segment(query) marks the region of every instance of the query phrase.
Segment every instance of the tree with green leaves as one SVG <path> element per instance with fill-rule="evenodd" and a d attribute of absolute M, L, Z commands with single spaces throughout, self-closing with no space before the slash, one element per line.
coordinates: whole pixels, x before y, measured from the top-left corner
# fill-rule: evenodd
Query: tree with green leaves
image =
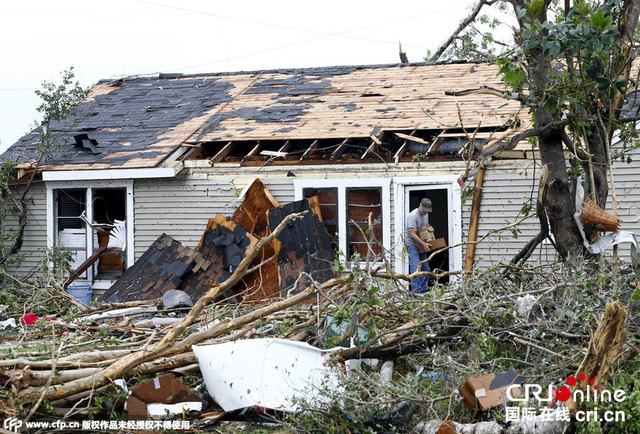
<path fill-rule="evenodd" d="M 58 84 L 46 81 L 42 83 L 42 89 L 35 92 L 42 101 L 37 110 L 42 116 L 40 123 L 42 131 L 37 147 L 38 161 L 33 161 L 30 170 L 16 170 L 16 163 L 9 160 L 0 162 L 0 266 L 15 259 L 22 247 L 24 240 L 24 234 L 28 220 L 29 192 L 38 172 L 38 168 L 60 145 L 48 127 L 53 122 L 59 122 L 74 114 L 77 105 L 89 92 L 76 81 L 73 67 L 61 73 L 61 80 Z M 6 219 L 16 221 L 18 225 L 7 230 Z"/>
<path fill-rule="evenodd" d="M 563 0 L 479 0 L 472 12 L 460 25 L 449 39 L 427 60 L 434 61 L 456 58 L 494 60 L 511 89 L 510 98 L 516 98 L 529 109 L 533 120 L 532 128 L 519 134 L 504 146 L 481 152 L 478 157 L 482 161 L 496 152 L 516 145 L 520 140 L 528 139 L 538 146 L 543 172 L 540 182 L 541 200 L 537 209 L 542 229 L 535 241 L 528 246 L 531 250 L 551 232 L 556 249 L 562 258 L 585 253 L 583 236 L 574 218 L 576 188 L 581 184 L 585 195 L 604 208 L 609 192 L 609 180 L 613 155 L 612 143 L 616 130 L 624 143 L 631 144 L 636 137 L 635 122 L 640 119 L 623 108 L 637 86 L 637 78 L 632 74 L 635 55 L 636 30 L 640 11 L 640 0 Z M 514 13 L 513 41 L 509 44 L 498 41 L 491 34 L 498 22 L 481 14 L 482 9 L 497 8 Z M 588 240 L 591 235 L 587 230 L 585 235 Z"/>

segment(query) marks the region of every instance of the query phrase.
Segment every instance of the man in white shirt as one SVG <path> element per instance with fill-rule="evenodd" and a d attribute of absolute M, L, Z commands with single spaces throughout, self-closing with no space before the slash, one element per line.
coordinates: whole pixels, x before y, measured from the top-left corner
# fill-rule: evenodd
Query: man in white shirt
<path fill-rule="evenodd" d="M 431 249 L 430 244 L 421 240 L 419 236 L 419 230 L 429 225 L 428 213 L 432 211 L 432 202 L 427 198 L 423 198 L 417 208 L 410 212 L 406 219 L 405 228 L 405 243 L 409 258 L 409 274 L 414 273 L 418 269 L 420 262 L 424 261 L 420 269 L 422 271 L 430 271 L 429 263 L 426 260 Z M 425 293 L 430 277 L 428 276 L 423 276 L 412 279 L 411 286 L 411 292 L 416 294 L 421 293 Z M 419 246 L 421 245 L 425 253 L 420 253 Z"/>

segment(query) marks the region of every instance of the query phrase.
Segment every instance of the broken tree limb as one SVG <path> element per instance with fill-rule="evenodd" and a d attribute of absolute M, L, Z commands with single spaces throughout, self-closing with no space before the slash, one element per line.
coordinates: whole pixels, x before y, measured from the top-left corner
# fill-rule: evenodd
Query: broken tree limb
<path fill-rule="evenodd" d="M 453 33 L 449 37 L 446 41 L 441 44 L 433 55 L 429 59 L 430 62 L 435 62 L 439 60 L 442 55 L 446 50 L 455 40 L 464 29 L 472 23 L 473 23 L 484 5 L 490 6 L 498 0 L 479 0 L 472 11 L 465 19 L 461 21 L 459 25 Z"/>
<path fill-rule="evenodd" d="M 105 385 L 112 379 L 118 378 L 146 360 L 152 360 L 173 344 L 175 340 L 188 326 L 192 324 L 205 307 L 234 286 L 246 275 L 249 266 L 262 249 L 281 233 L 292 220 L 300 217 L 305 213 L 296 213 L 286 216 L 272 233 L 260 240 L 256 245 L 243 259 L 235 271 L 227 280 L 213 287 L 202 297 L 196 302 L 182 322 L 171 327 L 168 333 L 158 342 L 124 357 L 105 369 L 97 375 L 73 381 L 66 384 L 53 386 L 42 394 L 46 399 L 53 400 L 62 398 L 86 390 Z M 18 395 L 22 402 L 35 402 L 40 396 L 43 390 L 30 388 L 19 392 Z"/>
<path fill-rule="evenodd" d="M 305 290 L 284 300 L 267 305 L 239 318 L 225 320 L 210 328 L 194 333 L 172 346 L 161 354 L 166 355 L 186 350 L 186 349 L 207 339 L 211 339 L 237 329 L 254 321 L 270 314 L 305 301 L 317 294 L 318 292 L 316 288 L 312 286 Z M 320 289 L 328 289 L 340 283 L 344 283 L 347 279 L 335 278 L 320 285 Z"/>
<path fill-rule="evenodd" d="M 469 227 L 467 250 L 466 250 L 464 270 L 468 272 L 473 268 L 477 235 L 480 211 L 480 206 L 482 195 L 485 168 L 482 168 L 476 173 L 475 178 Z"/>
<path fill-rule="evenodd" d="M 602 318 L 589 343 L 586 354 L 579 367 L 575 377 L 579 378 L 582 373 L 585 377 L 585 381 L 577 381 L 575 385 L 571 387 L 571 397 L 565 404 L 573 413 L 579 409 L 581 404 L 573 400 L 575 390 L 580 390 L 584 393 L 589 386 L 591 378 L 600 391 L 606 389 L 611 373 L 611 366 L 615 364 L 624 351 L 624 344 L 626 333 L 626 309 L 617 302 L 607 304 Z"/>

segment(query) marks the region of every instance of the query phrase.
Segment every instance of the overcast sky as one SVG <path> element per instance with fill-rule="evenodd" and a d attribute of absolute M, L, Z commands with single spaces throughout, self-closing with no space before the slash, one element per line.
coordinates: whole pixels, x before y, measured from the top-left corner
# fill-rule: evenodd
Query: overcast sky
<path fill-rule="evenodd" d="M 467 14 L 475 0 L 368 1 L 350 0 L 312 2 L 301 0 L 232 0 L 228 1 L 182 0 L 21 0 L 0 2 L 0 39 L 3 43 L 0 58 L 0 150 L 6 149 L 30 129 L 37 117 L 38 98 L 34 94 L 44 80 L 57 82 L 61 72 L 73 65 L 82 85 L 89 86 L 101 79 L 130 75 L 175 72 L 189 73 L 271 69 L 285 67 L 299 67 L 398 63 L 398 41 L 411 61 L 422 61 L 428 49 L 435 50 Z"/>

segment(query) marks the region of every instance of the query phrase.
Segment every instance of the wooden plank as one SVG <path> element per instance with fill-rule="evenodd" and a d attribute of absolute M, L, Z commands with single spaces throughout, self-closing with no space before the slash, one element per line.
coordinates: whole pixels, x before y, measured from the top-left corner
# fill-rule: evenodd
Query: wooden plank
<path fill-rule="evenodd" d="M 466 250 L 464 270 L 468 272 L 472 270 L 475 257 L 476 244 L 481 202 L 485 169 L 481 168 L 477 173 L 475 177 L 475 184 L 474 186 L 470 220 L 469 227 L 468 242 Z"/>
<path fill-rule="evenodd" d="M 408 147 L 408 143 L 409 142 L 405 141 L 398 150 L 394 156 L 395 163 L 398 164 L 403 155 L 405 154 Z"/>
<path fill-rule="evenodd" d="M 250 233 L 262 237 L 266 235 L 267 221 L 267 212 L 271 209 L 280 206 L 278 202 L 261 180 L 256 178 L 247 191 L 243 201 L 233 214 L 232 220 L 240 225 Z"/>
<path fill-rule="evenodd" d="M 219 162 L 220 162 L 226 158 L 231 151 L 233 146 L 234 146 L 234 142 L 230 141 L 213 157 L 209 160 L 214 163 Z"/>
<path fill-rule="evenodd" d="M 283 145 L 277 152 L 284 153 L 288 152 L 291 146 L 291 144 L 290 140 L 286 140 L 286 141 Z"/>
<path fill-rule="evenodd" d="M 258 154 L 262 147 L 262 143 L 258 140 L 256 144 L 246 155 L 242 160 L 243 162 L 246 160 L 251 159 L 251 157 L 258 155 Z"/>
<path fill-rule="evenodd" d="M 393 133 L 397 136 L 406 140 L 412 141 L 418 143 L 426 145 L 431 145 L 431 143 L 422 139 L 418 137 L 414 137 L 413 135 L 417 131 L 413 131 L 410 136 L 406 134 L 400 133 L 399 132 Z"/>
<path fill-rule="evenodd" d="M 347 143 L 349 139 L 344 139 L 342 143 L 333 151 L 330 157 L 331 161 L 341 157 L 344 153 L 346 151 Z"/>
<path fill-rule="evenodd" d="M 320 206 L 318 196 L 312 196 L 307 198 L 310 210 L 313 213 L 317 216 L 320 222 L 324 221 L 323 220 Z"/>
<path fill-rule="evenodd" d="M 401 133 L 395 132 L 396 136 L 400 137 L 405 139 L 403 143 L 394 156 L 395 163 L 398 164 L 400 160 L 406 152 L 408 148 L 408 140 L 410 139 L 414 139 L 417 137 L 413 137 L 417 130 L 413 130 L 410 135 L 408 135 Z"/>
<path fill-rule="evenodd" d="M 306 157 L 312 153 L 318 148 L 319 140 L 314 140 L 309 147 L 310 148 L 307 148 L 300 158 L 300 162 L 301 161 Z"/>
<path fill-rule="evenodd" d="M 370 137 L 372 141 L 370 145 L 366 151 L 363 154 L 360 159 L 363 160 L 371 153 L 373 153 L 377 150 L 378 146 L 382 144 L 382 140 L 378 137 L 375 135 L 370 135 Z M 378 135 L 381 137 L 384 135 L 384 131 Z"/>

